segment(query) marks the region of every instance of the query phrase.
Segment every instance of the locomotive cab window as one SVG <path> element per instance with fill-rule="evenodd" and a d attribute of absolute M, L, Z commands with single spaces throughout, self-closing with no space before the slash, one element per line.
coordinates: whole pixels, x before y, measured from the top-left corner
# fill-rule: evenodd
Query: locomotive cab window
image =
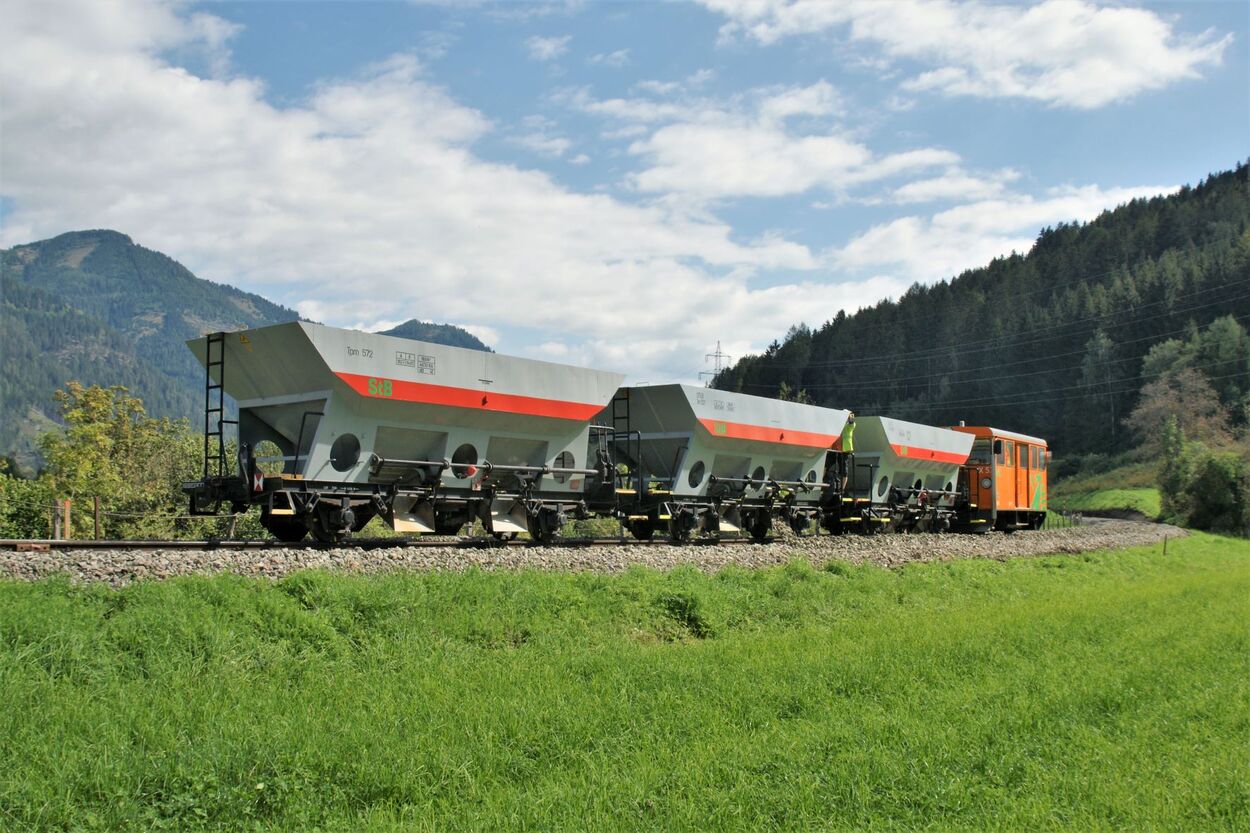
<path fill-rule="evenodd" d="M 1001 458 L 1003 464 L 1008 467 L 1014 467 L 1014 455 L 1015 457 L 1014 443 L 1010 441 L 1004 442 L 1004 453 Z"/>
<path fill-rule="evenodd" d="M 1002 466 L 1006 466 L 1006 461 L 1004 449 L 1004 442 L 1001 440 L 994 440 L 993 449 L 997 465 Z"/>
<path fill-rule="evenodd" d="M 968 460 L 968 465 L 986 465 L 990 464 L 992 458 L 991 451 L 991 443 L 987 440 L 976 440 L 973 445 L 971 453 Z"/>

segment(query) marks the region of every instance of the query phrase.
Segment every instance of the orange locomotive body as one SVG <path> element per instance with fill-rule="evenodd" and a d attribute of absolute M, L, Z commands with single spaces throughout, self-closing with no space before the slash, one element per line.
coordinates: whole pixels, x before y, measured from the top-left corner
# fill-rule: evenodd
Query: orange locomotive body
<path fill-rule="evenodd" d="M 968 504 L 960 525 L 973 530 L 993 528 L 1008 531 L 1019 529 L 1040 529 L 1047 514 L 1047 472 L 1050 456 L 1046 441 L 1039 438 L 984 426 L 952 426 L 952 430 L 971 434 L 976 438 L 966 465 L 960 469 L 961 490 L 966 489 Z"/>

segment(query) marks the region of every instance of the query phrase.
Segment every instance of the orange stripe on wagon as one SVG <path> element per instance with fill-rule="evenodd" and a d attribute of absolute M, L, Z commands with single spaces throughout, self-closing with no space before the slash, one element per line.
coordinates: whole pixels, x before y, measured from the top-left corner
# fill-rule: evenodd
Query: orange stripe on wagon
<path fill-rule="evenodd" d="M 829 447 L 838 439 L 839 435 L 808 432 L 782 428 L 761 426 L 717 420 L 700 418 L 700 424 L 713 435 L 719 437 L 776 443 L 806 447 Z"/>
<path fill-rule="evenodd" d="M 583 403 L 510 394 L 394 379 L 388 379 L 344 372 L 335 374 L 357 393 L 368 398 L 465 408 L 477 410 L 581 421 L 589 421 L 604 408 L 603 404 Z M 389 382 L 389 396 L 376 394 L 377 382 Z M 375 384 L 371 391 L 370 381 Z"/>
<path fill-rule="evenodd" d="M 912 446 L 891 445 L 892 450 L 900 457 L 921 460 L 929 460 L 943 463 L 962 464 L 968 459 L 968 453 L 962 454 Z"/>

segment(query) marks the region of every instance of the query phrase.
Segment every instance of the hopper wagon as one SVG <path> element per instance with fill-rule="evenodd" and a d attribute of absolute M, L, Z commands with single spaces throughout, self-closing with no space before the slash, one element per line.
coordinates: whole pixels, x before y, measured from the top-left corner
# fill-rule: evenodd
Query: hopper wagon
<path fill-rule="evenodd" d="M 259 505 L 263 525 L 280 540 L 298 541 L 311 532 L 318 540 L 337 541 L 378 515 L 399 532 L 453 534 L 475 521 L 498 538 L 528 532 L 537 540 L 549 540 L 569 517 L 614 509 L 615 478 L 604 430 L 592 428 L 591 420 L 607 406 L 624 377 L 618 374 L 303 322 L 293 322 L 227 334 L 217 333 L 188 343 L 206 371 L 205 468 L 203 480 L 184 485 L 195 513 L 210 513 L 226 502 L 236 510 Z M 224 393 L 237 401 L 238 461 L 226 461 Z"/>
<path fill-rule="evenodd" d="M 880 416 L 858 418 L 845 493 L 836 495 L 823 520 L 823 525 L 832 532 L 872 532 L 881 530 L 941 532 L 951 528 L 966 498 L 966 491 L 960 489 L 960 472 L 972 449 L 973 437 L 967 433 Z"/>
<path fill-rule="evenodd" d="M 628 471 L 624 488 L 618 488 L 620 518 L 635 537 L 646 540 L 662 529 L 675 541 L 743 530 L 758 540 L 766 537 L 775 514 L 799 532 L 820 516 L 827 452 L 842 433 L 850 412 L 682 384 L 622 387 L 601 419 L 613 427 L 613 459 Z"/>

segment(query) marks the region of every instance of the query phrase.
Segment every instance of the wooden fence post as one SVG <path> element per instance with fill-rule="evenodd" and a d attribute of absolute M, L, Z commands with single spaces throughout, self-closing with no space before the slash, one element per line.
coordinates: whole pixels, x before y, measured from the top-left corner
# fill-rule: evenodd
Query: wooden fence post
<path fill-rule="evenodd" d="M 99 495 L 93 497 L 94 531 L 94 536 L 96 540 L 101 540 L 101 523 L 100 500 Z"/>
<path fill-rule="evenodd" d="M 64 532 L 66 540 L 72 540 L 73 536 L 72 529 L 72 499 L 67 498 L 63 501 L 64 521 Z"/>

